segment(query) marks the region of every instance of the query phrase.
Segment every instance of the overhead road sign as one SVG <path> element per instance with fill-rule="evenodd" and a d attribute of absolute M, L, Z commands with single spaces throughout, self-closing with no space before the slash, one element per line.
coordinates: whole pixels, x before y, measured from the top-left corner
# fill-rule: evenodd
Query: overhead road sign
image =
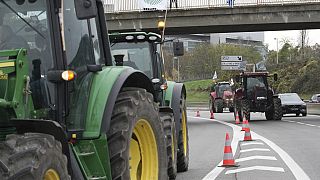
<path fill-rule="evenodd" d="M 221 56 L 221 70 L 245 70 L 245 62 L 243 60 L 242 56 Z"/>
<path fill-rule="evenodd" d="M 242 56 L 221 56 L 221 62 L 226 61 L 236 61 L 241 62 L 243 60 Z"/>

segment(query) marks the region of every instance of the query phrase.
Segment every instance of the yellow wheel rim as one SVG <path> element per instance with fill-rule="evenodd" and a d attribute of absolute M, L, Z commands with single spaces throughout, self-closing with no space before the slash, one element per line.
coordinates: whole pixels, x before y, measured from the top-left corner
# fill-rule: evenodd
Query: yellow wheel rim
<path fill-rule="evenodd" d="M 131 180 L 145 180 L 158 179 L 158 152 L 157 145 L 154 133 L 149 122 L 143 119 L 139 119 L 134 128 L 130 144 L 130 162 L 129 160 L 130 168 L 130 172 Z"/>
<path fill-rule="evenodd" d="M 187 131 L 186 116 L 184 109 L 182 112 L 182 129 L 183 141 L 184 151 L 184 155 L 187 156 Z"/>
<path fill-rule="evenodd" d="M 52 169 L 48 169 L 45 174 L 44 179 L 45 180 L 60 180 L 59 174 L 58 174 L 56 170 Z"/>

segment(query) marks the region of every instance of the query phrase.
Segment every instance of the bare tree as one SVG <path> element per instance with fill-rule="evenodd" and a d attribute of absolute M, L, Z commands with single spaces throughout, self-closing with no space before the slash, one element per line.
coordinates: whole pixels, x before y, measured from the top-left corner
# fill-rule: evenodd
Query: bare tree
<path fill-rule="evenodd" d="M 300 31 L 299 40 L 300 46 L 301 50 L 300 48 L 301 52 L 300 50 L 303 60 L 305 56 L 305 48 L 308 44 L 309 43 L 309 39 L 307 30 L 302 30 Z"/>

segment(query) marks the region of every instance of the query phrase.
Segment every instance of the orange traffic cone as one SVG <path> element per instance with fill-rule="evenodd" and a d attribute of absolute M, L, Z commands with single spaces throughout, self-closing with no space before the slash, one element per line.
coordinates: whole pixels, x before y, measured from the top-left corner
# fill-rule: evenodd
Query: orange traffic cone
<path fill-rule="evenodd" d="M 200 117 L 200 114 L 199 110 L 197 110 L 196 115 L 196 117 Z"/>
<path fill-rule="evenodd" d="M 239 113 L 240 112 L 236 111 L 236 115 L 235 119 L 236 117 L 235 122 L 236 120 L 235 124 L 240 124 Z"/>
<path fill-rule="evenodd" d="M 213 111 L 210 111 L 210 119 L 214 119 L 214 115 Z"/>
<path fill-rule="evenodd" d="M 242 126 L 243 124 L 242 128 L 241 132 L 242 131 L 250 130 L 248 120 L 247 121 L 244 115 L 243 120 Z"/>
<path fill-rule="evenodd" d="M 231 142 L 229 136 L 228 132 L 227 134 L 226 132 L 226 139 L 224 148 L 224 152 L 223 163 L 221 166 L 222 167 L 236 167 L 237 165 L 236 166 L 232 151 Z"/>
<path fill-rule="evenodd" d="M 250 132 L 250 127 L 249 129 L 245 131 L 245 132 L 244 140 L 242 141 L 252 141 L 251 133 Z"/>

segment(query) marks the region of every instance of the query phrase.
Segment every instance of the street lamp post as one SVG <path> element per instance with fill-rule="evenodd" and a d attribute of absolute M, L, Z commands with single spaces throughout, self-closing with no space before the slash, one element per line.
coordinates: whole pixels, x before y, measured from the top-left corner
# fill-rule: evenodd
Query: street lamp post
<path fill-rule="evenodd" d="M 275 38 L 273 39 L 277 41 L 277 58 L 276 61 L 278 65 L 279 62 L 279 56 L 278 52 L 279 54 L 278 42 L 278 38 Z"/>

